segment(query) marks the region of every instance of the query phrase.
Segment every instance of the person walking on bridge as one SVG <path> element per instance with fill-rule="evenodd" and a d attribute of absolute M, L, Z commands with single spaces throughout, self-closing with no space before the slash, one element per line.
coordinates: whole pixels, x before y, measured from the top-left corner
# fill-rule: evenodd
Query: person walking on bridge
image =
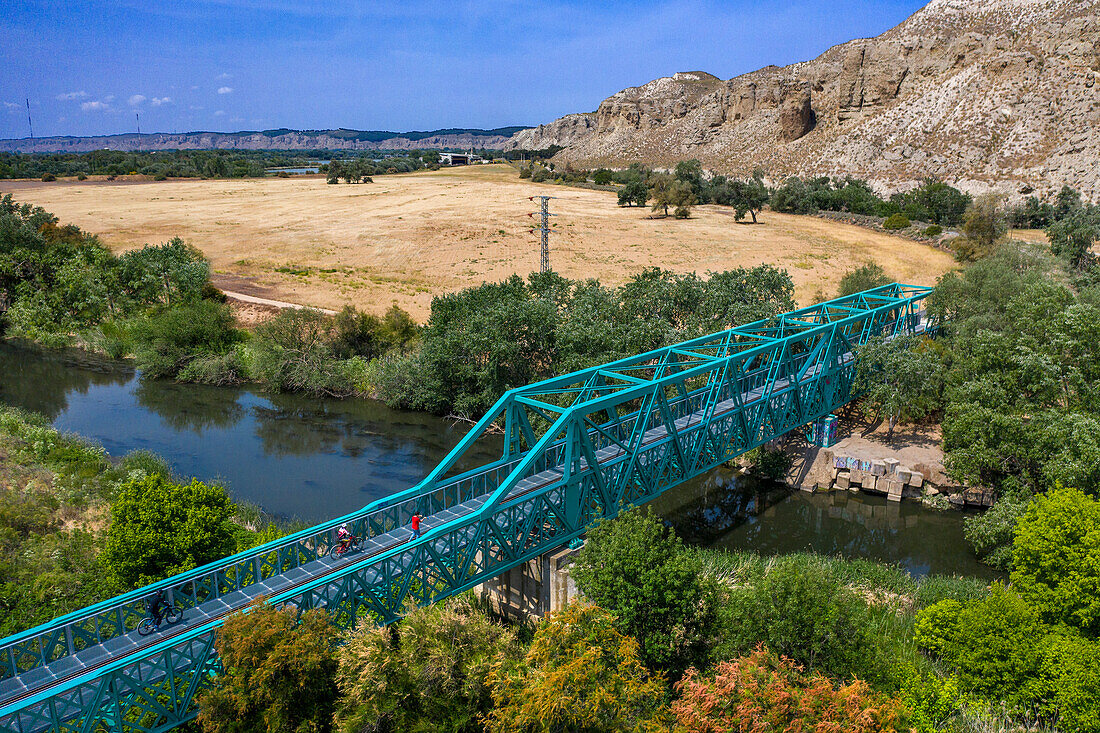
<path fill-rule="evenodd" d="M 421 535 L 421 516 L 419 513 L 415 513 L 411 519 L 411 527 L 413 535 L 413 539 L 418 539 Z"/>

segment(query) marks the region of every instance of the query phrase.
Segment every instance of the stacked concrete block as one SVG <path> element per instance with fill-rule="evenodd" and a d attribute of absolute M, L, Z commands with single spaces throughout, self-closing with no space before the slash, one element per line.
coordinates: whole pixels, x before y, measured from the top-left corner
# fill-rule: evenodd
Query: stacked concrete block
<path fill-rule="evenodd" d="M 886 474 L 888 475 L 896 473 L 900 462 L 896 459 L 890 458 L 882 460 L 886 467 Z"/>
<path fill-rule="evenodd" d="M 840 471 L 836 478 L 836 487 L 842 489 L 849 489 L 851 486 L 851 480 L 850 473 L 846 471 Z"/>
<path fill-rule="evenodd" d="M 871 461 L 870 472 L 872 476 L 877 477 L 885 476 L 887 473 L 887 466 L 886 461 L 878 460 Z"/>
<path fill-rule="evenodd" d="M 919 471 L 911 471 L 907 484 L 908 485 L 915 488 L 921 488 L 924 482 L 924 477 Z"/>

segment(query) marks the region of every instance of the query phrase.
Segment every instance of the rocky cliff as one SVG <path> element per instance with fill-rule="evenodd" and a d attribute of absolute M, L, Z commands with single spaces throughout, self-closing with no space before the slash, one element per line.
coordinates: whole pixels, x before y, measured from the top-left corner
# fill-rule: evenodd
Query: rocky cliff
<path fill-rule="evenodd" d="M 774 180 L 786 175 L 850 174 L 869 179 L 886 189 L 903 189 L 926 175 L 935 175 L 973 192 L 994 189 L 1017 195 L 1033 189 L 1043 194 L 1069 183 L 1096 201 L 1100 196 L 1100 4 L 1095 0 L 934 0 L 900 25 L 875 38 L 856 40 L 831 48 L 816 59 L 781 68 L 772 66 L 724 81 L 704 72 L 679 73 L 611 95 L 595 112 L 572 115 L 516 134 L 504 148 L 566 147 L 556 159 L 581 166 L 621 166 L 637 160 L 664 167 L 686 158 L 698 158 L 714 172 L 744 175 L 761 166 Z"/>
<path fill-rule="evenodd" d="M 104 149 L 131 151 L 194 149 L 257 150 L 265 149 L 294 150 L 359 150 L 380 149 L 393 150 L 453 148 L 463 149 L 476 148 L 500 149 L 520 127 L 510 127 L 491 130 L 469 129 L 452 129 L 423 132 L 400 133 L 380 131 L 334 130 L 306 131 L 283 129 L 258 132 L 237 132 L 231 133 L 207 132 L 132 134 L 86 137 L 49 137 L 45 138 L 0 140 L 0 152 L 85 152 Z"/>

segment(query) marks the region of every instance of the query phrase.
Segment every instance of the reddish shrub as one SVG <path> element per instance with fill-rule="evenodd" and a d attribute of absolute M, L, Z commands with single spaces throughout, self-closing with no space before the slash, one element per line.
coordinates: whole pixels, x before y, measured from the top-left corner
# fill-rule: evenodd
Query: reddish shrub
<path fill-rule="evenodd" d="M 875 733 L 881 731 L 905 731 L 901 702 L 874 693 L 865 682 L 857 680 L 844 684 L 835 684 L 820 673 L 804 674 L 804 669 L 785 657 L 776 657 L 761 646 L 753 652 L 731 662 L 720 662 L 713 677 L 702 677 L 692 668 L 675 687 L 680 696 L 671 708 L 681 726 L 691 733 L 760 733 L 778 731 L 789 733 Z"/>

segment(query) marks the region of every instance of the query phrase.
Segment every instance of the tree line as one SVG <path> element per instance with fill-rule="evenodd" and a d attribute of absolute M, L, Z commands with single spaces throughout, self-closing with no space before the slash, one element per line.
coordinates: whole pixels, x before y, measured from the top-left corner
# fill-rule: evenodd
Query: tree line
<path fill-rule="evenodd" d="M 967 222 L 967 214 L 983 202 L 936 178 L 928 177 L 911 190 L 882 197 L 868 182 L 851 176 L 788 177 L 775 186 L 767 186 L 763 169 L 743 179 L 705 174 L 700 161 L 693 159 L 678 162 L 672 171 L 662 173 L 637 162 L 617 171 L 606 168 L 584 170 L 537 160 L 520 169 L 520 176 L 536 182 L 577 183 L 616 187 L 619 206 L 652 206 L 652 211 L 667 214 L 670 207 L 679 218 L 687 218 L 693 205 L 711 203 L 734 208 L 738 222 L 749 216 L 754 223 L 765 206 L 776 212 L 807 215 L 825 211 L 880 218 L 887 229 L 904 229 L 923 221 L 922 235 L 939 236 L 948 227 L 963 227 Z M 1031 196 L 1015 206 L 1005 207 L 998 197 L 978 197 L 996 209 L 1003 224 L 1022 228 L 1055 229 L 1055 236 L 1069 241 L 1068 248 L 1079 252 L 1083 228 L 1094 226 L 1100 219 L 1097 207 L 1083 203 L 1080 193 L 1066 185 L 1049 200 Z"/>

